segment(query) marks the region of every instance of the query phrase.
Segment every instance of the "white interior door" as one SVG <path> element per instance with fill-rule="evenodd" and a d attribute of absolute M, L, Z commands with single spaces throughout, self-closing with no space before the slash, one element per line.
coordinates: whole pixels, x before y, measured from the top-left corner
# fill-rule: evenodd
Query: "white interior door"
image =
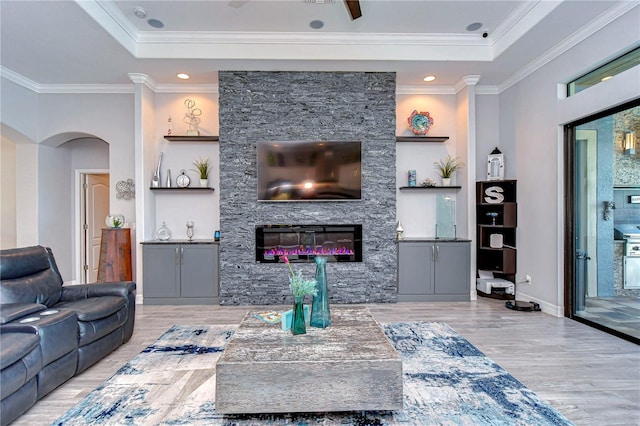
<path fill-rule="evenodd" d="M 84 187 L 85 191 L 84 202 L 85 221 L 83 226 L 85 233 L 85 251 L 85 273 L 84 275 L 85 283 L 91 283 L 96 282 L 98 271 L 102 229 L 105 227 L 105 218 L 109 213 L 109 174 L 86 174 Z"/>

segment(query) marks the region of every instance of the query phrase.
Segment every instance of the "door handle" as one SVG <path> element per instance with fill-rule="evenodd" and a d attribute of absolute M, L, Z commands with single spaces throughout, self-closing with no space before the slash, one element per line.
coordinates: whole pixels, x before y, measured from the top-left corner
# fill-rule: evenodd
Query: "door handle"
<path fill-rule="evenodd" d="M 435 245 L 432 245 L 431 250 L 432 248 L 432 262 L 435 262 Z"/>
<path fill-rule="evenodd" d="M 180 263 L 182 266 L 183 262 L 184 252 L 184 248 L 181 247 L 180 250 Z"/>
<path fill-rule="evenodd" d="M 175 250 L 175 261 L 176 265 L 179 265 L 180 263 L 180 256 L 178 247 L 176 247 Z"/>
<path fill-rule="evenodd" d="M 439 246 L 436 245 L 435 248 L 435 261 L 437 262 L 439 259 Z"/>

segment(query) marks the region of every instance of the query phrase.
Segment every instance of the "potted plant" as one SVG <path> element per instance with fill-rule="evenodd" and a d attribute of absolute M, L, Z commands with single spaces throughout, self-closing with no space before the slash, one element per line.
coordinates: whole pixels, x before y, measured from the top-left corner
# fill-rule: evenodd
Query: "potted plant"
<path fill-rule="evenodd" d="M 199 158 L 195 160 L 193 164 L 196 168 L 196 170 L 199 174 L 200 184 L 201 187 L 208 187 L 208 175 L 210 171 L 211 167 L 209 157 L 206 158 Z"/>
<path fill-rule="evenodd" d="M 446 159 L 438 162 L 434 162 L 433 164 L 440 174 L 442 178 L 442 186 L 449 186 L 451 181 L 451 177 L 453 173 L 464 166 L 464 164 L 459 157 L 452 158 L 449 154 Z"/>

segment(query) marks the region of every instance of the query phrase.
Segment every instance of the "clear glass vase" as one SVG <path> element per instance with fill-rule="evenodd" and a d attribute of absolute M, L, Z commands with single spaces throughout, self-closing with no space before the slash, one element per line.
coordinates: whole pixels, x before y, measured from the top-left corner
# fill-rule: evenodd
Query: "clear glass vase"
<path fill-rule="evenodd" d="M 325 328 L 331 324 L 329 300 L 326 275 L 326 268 L 327 258 L 324 256 L 316 256 L 315 259 L 316 267 L 316 271 L 315 275 L 317 294 L 313 297 L 310 324 L 312 327 Z"/>
<path fill-rule="evenodd" d="M 294 297 L 293 314 L 291 329 L 293 335 L 306 334 L 306 328 L 304 314 L 304 310 L 303 301 L 304 297 Z"/>

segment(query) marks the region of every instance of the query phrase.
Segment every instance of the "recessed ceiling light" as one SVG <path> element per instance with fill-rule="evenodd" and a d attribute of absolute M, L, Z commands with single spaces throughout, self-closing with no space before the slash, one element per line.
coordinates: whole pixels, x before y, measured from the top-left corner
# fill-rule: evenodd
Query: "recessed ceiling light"
<path fill-rule="evenodd" d="M 324 25 L 323 21 L 319 20 L 314 20 L 310 22 L 309 26 L 313 29 L 319 29 L 323 27 Z"/>
<path fill-rule="evenodd" d="M 482 28 L 483 24 L 479 22 L 474 22 L 476 23 L 469 24 L 466 28 L 467 31 L 475 31 L 481 28 Z"/>
<path fill-rule="evenodd" d="M 164 23 L 161 21 L 157 19 L 150 19 L 146 22 L 152 27 L 159 29 L 164 27 Z"/>
<path fill-rule="evenodd" d="M 423 78 L 425 79 L 422 79 L 426 82 L 434 81 L 437 78 L 433 75 L 429 75 Z"/>
<path fill-rule="evenodd" d="M 190 78 L 190 75 L 189 75 L 185 73 L 178 73 L 177 76 L 179 78 L 185 80 Z"/>
<path fill-rule="evenodd" d="M 601 80 L 602 81 L 600 82 L 605 81 L 612 78 L 614 76 L 606 76 L 602 78 Z"/>

